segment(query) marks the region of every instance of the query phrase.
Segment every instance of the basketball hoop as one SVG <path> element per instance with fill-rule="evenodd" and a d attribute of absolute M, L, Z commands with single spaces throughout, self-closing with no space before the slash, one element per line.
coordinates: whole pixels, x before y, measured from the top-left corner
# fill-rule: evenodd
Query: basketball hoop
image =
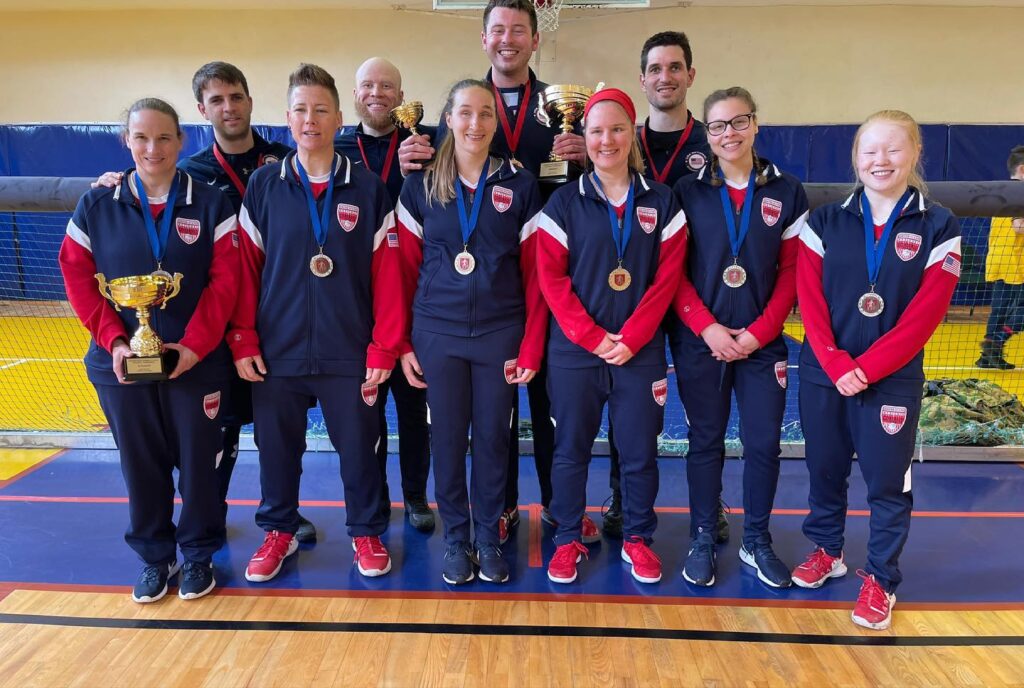
<path fill-rule="evenodd" d="M 557 30 L 559 26 L 559 14 L 565 0 L 534 0 L 535 9 L 537 15 L 538 31 L 543 32 L 553 32 Z"/>

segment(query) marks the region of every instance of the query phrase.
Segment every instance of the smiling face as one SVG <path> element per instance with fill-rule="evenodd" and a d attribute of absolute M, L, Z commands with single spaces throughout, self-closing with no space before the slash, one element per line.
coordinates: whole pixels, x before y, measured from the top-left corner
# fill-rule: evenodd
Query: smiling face
<path fill-rule="evenodd" d="M 675 109 L 686 102 L 687 89 L 693 84 L 695 69 L 687 67 L 684 51 L 679 45 L 653 47 L 648 53 L 646 71 L 641 75 L 640 80 L 648 101 L 652 107 L 664 111 Z"/>
<path fill-rule="evenodd" d="M 588 157 L 593 163 L 596 170 L 615 175 L 623 174 L 627 171 L 630 151 L 635 139 L 635 128 L 624 108 L 617 103 L 609 101 L 603 101 L 594 105 L 587 115 L 585 123 L 585 139 Z"/>
<path fill-rule="evenodd" d="M 914 143 L 906 127 L 899 123 L 884 119 L 879 119 L 867 123 L 860 131 L 855 142 L 854 162 L 858 177 L 865 188 L 887 196 L 901 194 L 908 186 L 911 175 L 919 160 L 920 154 L 920 146 Z"/>
<path fill-rule="evenodd" d="M 251 125 L 251 116 L 254 102 L 246 93 L 241 83 L 232 84 L 216 79 L 212 79 L 202 88 L 202 102 L 198 104 L 198 108 L 203 117 L 211 123 L 219 139 L 229 141 L 241 140 L 248 137 Z"/>
<path fill-rule="evenodd" d="M 473 156 L 488 152 L 497 127 L 494 96 L 491 91 L 475 86 L 469 86 L 456 92 L 453 97 L 451 111 L 446 114 L 446 123 L 454 138 L 456 151 Z"/>
<path fill-rule="evenodd" d="M 161 178 L 173 173 L 183 144 L 182 137 L 173 118 L 165 113 L 149 109 L 143 109 L 132 113 L 128 119 L 126 142 L 138 171 L 144 179 Z"/>
<path fill-rule="evenodd" d="M 298 148 L 311 152 L 321 151 L 327 148 L 333 149 L 333 141 L 335 134 L 342 124 L 342 117 L 331 92 L 326 87 L 315 85 L 301 85 L 295 87 L 290 94 L 287 115 L 287 123 Z"/>
<path fill-rule="evenodd" d="M 490 13 L 487 26 L 481 35 L 483 48 L 489 59 L 494 71 L 510 79 L 520 77 L 528 70 L 529 60 L 539 44 L 539 33 L 533 34 L 529 14 L 523 11 L 504 7 L 496 7 Z"/>
<path fill-rule="evenodd" d="M 707 124 L 711 126 L 708 131 L 708 142 L 713 153 L 721 160 L 736 164 L 748 160 L 752 160 L 752 149 L 758 129 L 756 118 L 751 112 L 751 105 L 741 98 L 730 97 L 715 103 L 707 109 L 706 116 Z M 717 134 L 711 132 L 720 127 L 722 122 L 728 123 L 724 130 Z"/>
<path fill-rule="evenodd" d="M 402 103 L 403 97 L 400 72 L 391 63 L 381 59 L 374 59 L 363 64 L 357 73 L 354 92 L 356 113 L 362 122 L 375 130 L 388 130 L 392 125 L 389 112 Z"/>

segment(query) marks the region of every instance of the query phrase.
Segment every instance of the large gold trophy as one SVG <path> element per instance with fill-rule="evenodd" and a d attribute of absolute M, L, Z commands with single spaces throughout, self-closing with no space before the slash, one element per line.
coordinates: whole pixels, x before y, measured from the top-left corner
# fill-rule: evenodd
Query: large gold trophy
<path fill-rule="evenodd" d="M 390 115 L 393 123 L 398 127 L 410 130 L 413 135 L 420 135 L 416 127 L 422 120 L 424 115 L 423 104 L 419 101 L 408 101 L 391 110 Z"/>
<path fill-rule="evenodd" d="M 179 293 L 182 273 L 169 274 L 161 271 L 148 275 L 121 277 L 107 282 L 103 273 L 96 273 L 100 293 L 114 304 L 115 309 L 120 311 L 122 307 L 136 309 L 139 327 L 131 338 L 129 345 L 135 356 L 124 359 L 124 377 L 125 381 L 166 380 L 176 364 L 176 351 L 163 352 L 163 342 L 149 324 L 149 308 L 165 308 L 168 301 Z"/>
<path fill-rule="evenodd" d="M 551 127 L 554 119 L 560 120 L 562 132 L 569 133 L 573 131 L 574 124 L 583 114 L 587 100 L 598 90 L 604 87 L 603 81 L 594 89 L 572 84 L 551 85 L 540 92 L 536 114 L 537 121 L 546 127 Z M 541 164 L 539 175 L 540 184 L 556 186 L 579 177 L 582 173 L 582 167 L 575 163 L 563 159 L 552 152 L 549 156 L 549 161 Z"/>

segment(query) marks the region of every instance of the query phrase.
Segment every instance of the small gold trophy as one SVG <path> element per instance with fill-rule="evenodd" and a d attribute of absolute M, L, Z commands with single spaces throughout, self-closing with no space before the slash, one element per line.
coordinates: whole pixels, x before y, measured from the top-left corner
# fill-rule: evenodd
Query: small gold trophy
<path fill-rule="evenodd" d="M 594 90 L 583 86 L 570 84 L 551 85 L 540 92 L 536 114 L 537 121 L 546 127 L 552 127 L 554 117 L 560 120 L 563 134 L 572 132 L 574 124 L 583 114 L 587 100 L 605 85 L 601 81 Z M 539 173 L 539 183 L 556 186 L 581 176 L 582 168 L 578 165 L 565 160 L 552 152 L 549 156 L 549 161 L 541 165 Z"/>
<path fill-rule="evenodd" d="M 413 135 L 419 135 L 416 126 L 422 121 L 424 114 L 422 101 L 408 101 L 391 110 L 390 114 L 392 121 L 396 126 L 410 130 Z"/>
<path fill-rule="evenodd" d="M 160 271 L 149 275 L 121 277 L 107 282 L 103 273 L 96 273 L 100 293 L 114 304 L 115 309 L 120 311 L 122 307 L 136 309 L 139 327 L 132 337 L 129 346 L 135 357 L 124 358 L 124 377 L 126 381 L 166 380 L 175 367 L 177 355 L 174 351 L 163 352 L 163 342 L 149 325 L 149 308 L 165 308 L 168 301 L 179 293 L 182 273 L 171 274 Z"/>

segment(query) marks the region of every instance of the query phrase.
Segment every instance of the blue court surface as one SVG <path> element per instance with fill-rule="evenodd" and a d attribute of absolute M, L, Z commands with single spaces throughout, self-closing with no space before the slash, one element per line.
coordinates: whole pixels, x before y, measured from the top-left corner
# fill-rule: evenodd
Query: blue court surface
<path fill-rule="evenodd" d="M 736 558 L 742 529 L 741 460 L 726 461 L 724 501 L 731 506 L 732 541 L 719 548 L 718 583 L 709 589 L 691 587 L 679 576 L 689 539 L 684 459 L 667 458 L 660 460 L 659 526 L 654 547 L 665 565 L 661 584 L 645 585 L 633 581 L 620 557 L 620 541 L 606 539 L 590 548 L 590 560 L 582 562 L 578 581 L 568 586 L 549 583 L 544 566 L 553 552 L 551 527 L 540 525 L 536 476 L 531 456 L 521 458 L 521 523 L 505 551 L 513 566 L 513 579 L 503 587 L 478 581 L 456 589 L 442 582 L 440 568 L 443 546 L 440 528 L 432 534 L 420 534 L 405 523 L 401 508 L 394 509 L 384 541 L 393 555 L 393 572 L 376 580 L 361 577 L 353 566 L 350 538 L 346 535 L 337 454 L 322 452 L 306 454 L 302 486 L 302 513 L 316 524 L 320 535 L 317 545 L 303 546 L 273 582 L 250 585 L 241 573 L 263 536 L 252 520 L 259 497 L 257 454 L 241 453 L 231 489 L 227 545 L 214 557 L 219 585 L 242 595 L 268 589 L 300 594 L 438 595 L 444 593 L 493 596 L 512 593 L 531 598 L 643 600 L 701 598 L 708 603 L 780 604 L 786 606 L 845 606 L 856 597 L 860 582 L 852 572 L 864 563 L 868 528 L 864 487 L 856 467 L 852 475 L 846 549 L 850 575 L 813 592 L 796 588 L 780 591 L 767 588 Z M 899 591 L 900 603 L 930 607 L 1023 608 L 1024 584 L 1019 574 L 1024 568 L 1024 468 L 1015 464 L 916 463 L 913 468 L 915 516 L 902 563 L 905 581 Z M 0 486 L 0 583 L 22 583 L 58 588 L 85 586 L 130 586 L 140 565 L 121 537 L 128 518 L 124 487 L 115 451 L 70 450 Z M 784 460 L 772 528 L 777 551 L 786 563 L 795 564 L 808 552 L 809 544 L 799 531 L 806 506 L 806 472 L 802 460 Z M 608 459 L 599 456 L 592 463 L 588 493 L 591 514 L 600 525 L 600 505 L 607 496 Z M 400 493 L 397 456 L 389 457 L 391 494 Z"/>

